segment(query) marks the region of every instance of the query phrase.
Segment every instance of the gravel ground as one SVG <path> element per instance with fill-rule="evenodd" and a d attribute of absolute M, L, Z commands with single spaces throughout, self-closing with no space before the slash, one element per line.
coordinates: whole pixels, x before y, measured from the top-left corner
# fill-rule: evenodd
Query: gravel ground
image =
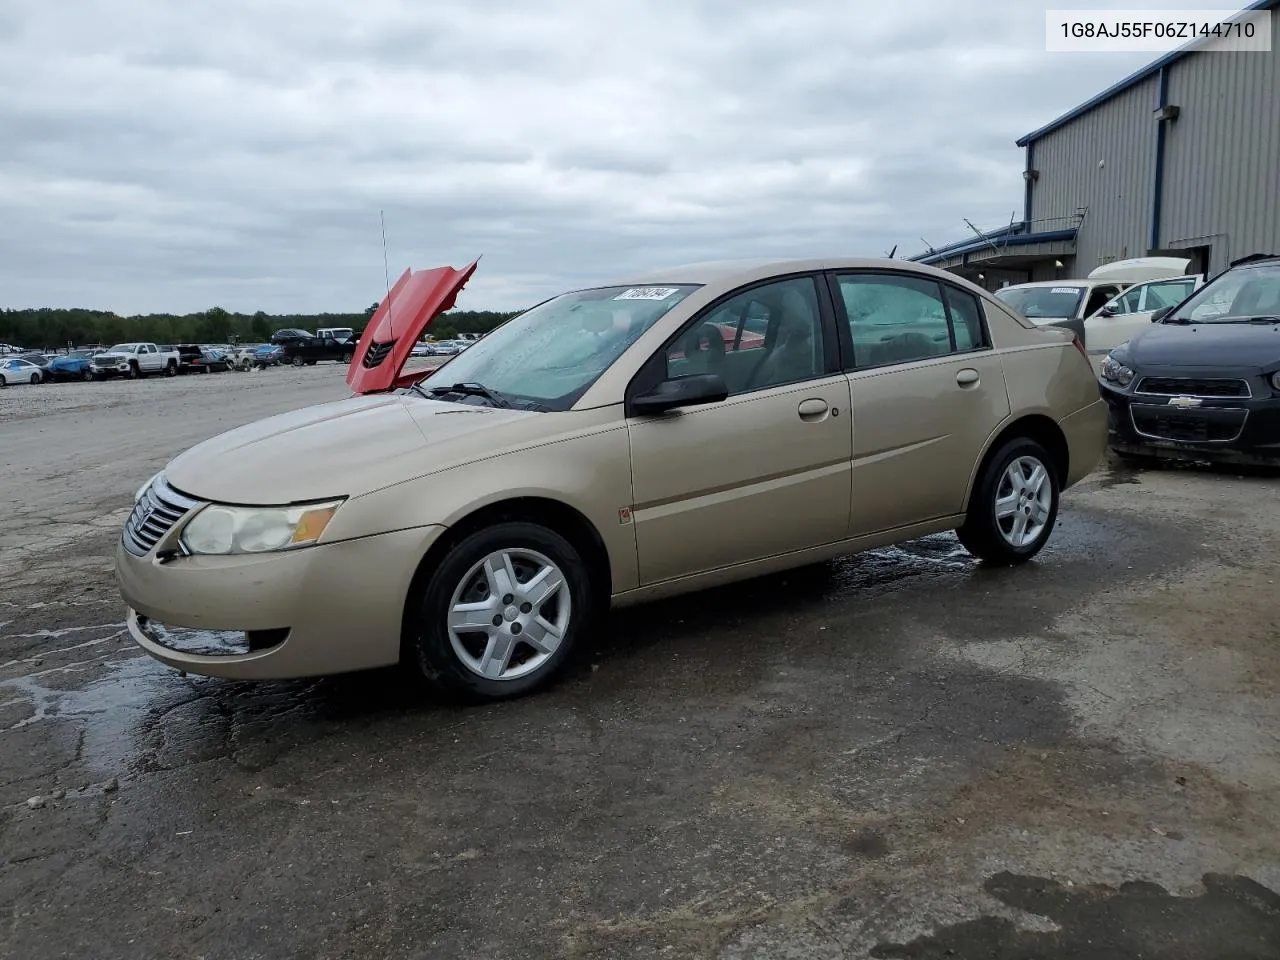
<path fill-rule="evenodd" d="M 463 709 L 434 704 L 392 672 L 293 683 L 239 684 L 178 675 L 141 655 L 125 636 L 109 558 L 134 489 L 175 453 L 206 436 L 271 413 L 345 395 L 342 367 L 326 366 L 237 374 L 14 388 L 1 393 L 0 542 L 0 957 L 411 958 L 444 957 L 1029 957 L 1280 957 L 1280 727 L 1275 478 L 1211 470 L 1104 467 L 1067 495 L 1052 545 L 1029 567 L 999 572 L 977 567 L 948 535 L 618 614 L 579 673 L 552 691 L 513 704 Z"/>

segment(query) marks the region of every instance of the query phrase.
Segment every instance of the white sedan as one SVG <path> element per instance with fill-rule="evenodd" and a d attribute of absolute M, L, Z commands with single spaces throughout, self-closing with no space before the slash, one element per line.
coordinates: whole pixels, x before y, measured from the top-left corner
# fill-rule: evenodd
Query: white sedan
<path fill-rule="evenodd" d="M 44 373 L 38 365 L 27 360 L 19 358 L 11 358 L 0 362 L 0 388 L 6 387 L 12 384 L 27 383 L 34 385 L 40 383 L 44 378 Z"/>

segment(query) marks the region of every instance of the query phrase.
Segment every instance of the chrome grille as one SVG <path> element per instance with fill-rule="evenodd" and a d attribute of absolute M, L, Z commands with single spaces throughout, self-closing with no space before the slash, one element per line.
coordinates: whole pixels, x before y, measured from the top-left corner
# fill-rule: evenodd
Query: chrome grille
<path fill-rule="evenodd" d="M 201 503 L 173 489 L 161 475 L 150 485 L 139 499 L 125 524 L 123 542 L 127 551 L 137 556 L 145 556 L 174 526 L 180 519 Z"/>
<path fill-rule="evenodd" d="M 1142 378 L 1135 392 L 1139 394 L 1161 396 L 1188 396 L 1209 399 L 1228 398 L 1251 398 L 1251 391 L 1247 380 L 1232 378 L 1183 378 L 1146 376 Z"/>

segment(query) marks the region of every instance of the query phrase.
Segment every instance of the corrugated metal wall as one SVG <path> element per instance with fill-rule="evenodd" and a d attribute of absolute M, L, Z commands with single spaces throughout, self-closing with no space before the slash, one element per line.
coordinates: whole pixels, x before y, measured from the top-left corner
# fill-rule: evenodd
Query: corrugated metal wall
<path fill-rule="evenodd" d="M 1168 126 L 1160 238 L 1161 247 L 1210 246 L 1209 272 L 1225 269 L 1230 260 L 1253 253 L 1280 253 L 1280 15 L 1272 13 L 1273 41 L 1270 53 L 1207 53 L 1186 57 L 1170 67 L 1168 102 L 1181 108 L 1179 118 Z"/>
<path fill-rule="evenodd" d="M 1255 252 L 1280 253 L 1280 10 L 1272 14 L 1273 44 L 1270 53 L 1199 53 L 1169 65 L 1168 103 L 1180 107 L 1179 119 L 1167 125 L 1159 248 L 1166 249 L 1208 248 L 1209 273 L 1224 269 L 1230 260 Z M 1032 186 L 1032 220 L 1071 216 L 1080 207 L 1088 208 L 1069 273 L 1082 277 L 1101 262 L 1148 254 L 1153 207 L 1159 78 L 1157 73 L 1034 143 L 1034 164 L 1040 179 Z"/>
<path fill-rule="evenodd" d="M 1152 115 L 1157 101 L 1158 81 L 1152 76 L 1034 143 L 1034 167 L 1039 170 L 1039 178 L 1032 187 L 1032 219 L 1071 217 L 1079 207 L 1089 208 L 1080 230 L 1071 274 L 1081 277 L 1103 262 L 1146 254 L 1150 219 L 1155 150 L 1155 122 Z"/>

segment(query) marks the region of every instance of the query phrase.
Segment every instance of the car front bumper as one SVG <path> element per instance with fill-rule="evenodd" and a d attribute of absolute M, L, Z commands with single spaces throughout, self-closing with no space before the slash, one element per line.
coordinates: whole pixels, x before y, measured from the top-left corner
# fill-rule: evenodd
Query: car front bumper
<path fill-rule="evenodd" d="M 277 553 L 233 556 L 179 556 L 162 562 L 154 549 L 142 558 L 131 554 L 120 541 L 115 555 L 119 590 L 129 607 L 128 628 L 134 640 L 151 656 L 176 669 L 202 675 L 239 679 L 282 679 L 342 673 L 391 665 L 399 660 L 406 599 L 421 559 L 445 527 L 431 526 Z"/>
<path fill-rule="evenodd" d="M 1101 391 L 1108 408 L 1108 434 L 1110 446 L 1121 453 L 1178 460 L 1265 465 L 1280 464 L 1280 398 L 1268 390 L 1265 396 L 1237 397 L 1194 397 L 1141 395 L 1100 380 Z"/>

